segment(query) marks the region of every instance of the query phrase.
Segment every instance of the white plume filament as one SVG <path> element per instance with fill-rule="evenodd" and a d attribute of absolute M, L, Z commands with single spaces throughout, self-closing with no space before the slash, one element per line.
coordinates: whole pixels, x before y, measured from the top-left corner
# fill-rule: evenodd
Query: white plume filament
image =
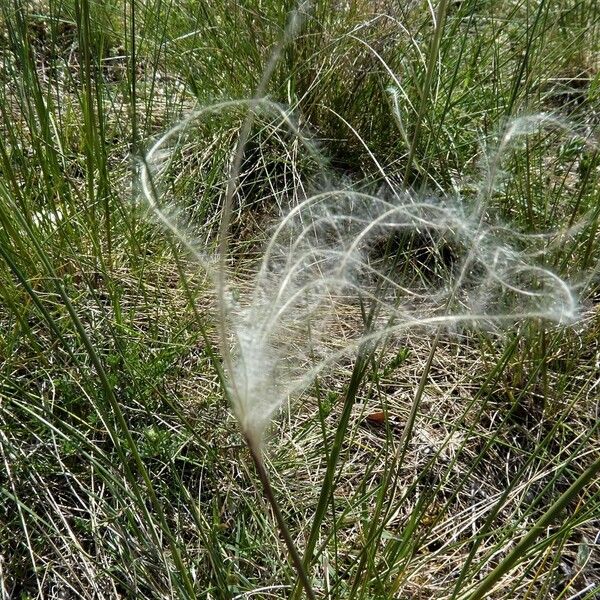
<path fill-rule="evenodd" d="M 313 144 L 300 133 L 288 111 L 267 101 L 225 102 L 198 110 L 154 142 L 140 167 L 141 193 L 158 222 L 175 236 L 206 271 L 214 285 L 228 291 L 220 296 L 223 338 L 221 343 L 233 409 L 245 436 L 255 449 L 260 448 L 271 419 L 290 398 L 295 398 L 312 383 L 316 375 L 356 349 L 414 328 L 465 327 L 495 328 L 525 319 L 546 319 L 564 324 L 577 317 L 577 301 L 570 285 L 544 264 L 544 250 L 554 239 L 550 234 L 527 235 L 484 217 L 486 210 L 479 195 L 471 209 L 459 198 L 420 196 L 399 189 L 380 194 L 330 189 L 315 194 L 292 206 L 273 226 L 252 281 L 244 281 L 238 290 L 218 259 L 199 244 L 173 204 L 159 199 L 160 179 L 168 169 L 171 143 L 184 133 L 190 121 L 224 110 L 244 106 L 270 115 L 297 138 L 315 158 L 319 155 Z M 376 320 L 365 330 L 342 336 L 340 332 L 347 309 L 366 305 L 375 309 Z M 421 245 L 426 256 L 417 262 L 410 253 L 411 244 Z M 484 187 L 492 190 L 494 182 L 486 181 Z"/>

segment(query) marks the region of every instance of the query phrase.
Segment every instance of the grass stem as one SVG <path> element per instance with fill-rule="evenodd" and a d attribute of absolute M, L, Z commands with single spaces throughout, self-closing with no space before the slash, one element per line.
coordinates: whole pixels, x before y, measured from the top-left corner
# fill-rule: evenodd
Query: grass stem
<path fill-rule="evenodd" d="M 304 589 L 306 595 L 309 600 L 316 600 L 316 598 L 306 570 L 280 509 L 279 505 L 274 493 L 267 470 L 264 463 L 262 453 L 249 438 L 245 438 L 251 454 L 252 460 L 262 485 L 264 495 L 272 509 L 273 513 L 294 567 L 297 573 L 299 581 Z"/>

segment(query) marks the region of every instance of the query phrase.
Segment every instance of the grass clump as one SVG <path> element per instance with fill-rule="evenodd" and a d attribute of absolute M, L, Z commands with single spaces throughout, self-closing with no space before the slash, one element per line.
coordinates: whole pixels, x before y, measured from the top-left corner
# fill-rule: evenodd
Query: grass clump
<path fill-rule="evenodd" d="M 3 597 L 299 597 L 298 575 L 317 598 L 584 598 L 598 593 L 598 324 L 596 272 L 598 251 L 597 86 L 597 10 L 593 3 L 508 2 L 412 3 L 401 10 L 387 3 L 303 6 L 290 30 L 290 5 L 256 1 L 235 7 L 219 2 L 5 2 L 0 9 L 5 33 L 0 43 L 0 458 L 0 589 Z M 144 197 L 161 229 L 129 200 Z M 257 475 L 274 504 L 267 508 L 256 490 Z M 140 179 L 130 182 L 134 155 Z M 228 407 L 241 423 L 240 435 Z"/>

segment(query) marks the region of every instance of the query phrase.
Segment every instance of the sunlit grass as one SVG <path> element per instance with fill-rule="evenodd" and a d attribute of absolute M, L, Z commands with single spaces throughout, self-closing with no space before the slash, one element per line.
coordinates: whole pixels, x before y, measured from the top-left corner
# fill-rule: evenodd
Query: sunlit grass
<path fill-rule="evenodd" d="M 232 303 L 246 310 L 245 328 L 259 333 L 283 325 L 270 342 L 294 349 L 303 370 L 283 376 L 276 401 L 260 424 L 260 439 L 274 494 L 317 597 L 346 598 L 591 598 L 598 593 L 599 478 L 591 470 L 598 453 L 598 135 L 598 10 L 595 2 L 509 2 L 369 3 L 356 0 L 332 10 L 330 3 L 315 2 L 282 52 L 264 91 L 273 110 L 260 110 L 247 134 L 234 188 L 230 171 L 253 98 L 294 3 L 116 2 L 10 0 L 0 7 L 0 531 L 0 594 L 5 598 L 289 597 L 302 594 L 288 552 L 259 491 L 258 478 L 226 400 L 233 390 L 221 367 L 226 354 L 214 285 L 195 259 L 209 257 L 218 270 L 218 224 L 229 194 L 232 201 L 227 277 Z M 490 312 L 515 308 L 494 289 L 477 297 L 482 314 L 477 329 L 440 319 L 453 289 L 452 311 L 470 314 L 495 238 L 556 280 L 502 279 L 538 295 L 560 289 L 547 284 L 565 280 L 569 323 L 552 324 L 561 304 L 529 301 L 521 317 L 494 324 Z M 319 295 L 309 328 L 286 338 L 291 296 L 308 281 L 276 282 L 277 258 L 302 230 L 306 234 L 287 266 L 307 265 Z M 335 299 L 333 271 L 314 271 L 315 230 L 305 229 L 307 217 L 337 212 L 349 223 L 323 246 L 326 256 L 356 257 L 356 273 L 338 272 L 345 297 Z M 187 127 L 165 145 L 148 191 L 167 205 L 177 227 L 165 233 L 140 205 L 142 159 L 164 133 L 187 116 Z M 477 236 L 476 213 L 492 231 L 477 247 L 485 256 L 462 287 L 452 288 L 457 266 Z M 394 236 L 377 235 L 355 255 L 349 246 L 387 207 L 396 216 Z M 382 291 L 390 286 L 438 295 L 424 318 L 418 296 L 408 306 Z M 289 224 L 275 245 L 267 276 L 254 277 L 280 220 Z M 200 108 L 233 100 L 237 108 L 194 121 L 188 118 Z M 498 152 L 508 128 L 517 124 L 523 133 Z M 421 324 L 392 335 L 408 312 Z M 351 299 L 350 281 L 380 300 L 376 310 L 367 293 Z M 371 210 L 349 211 L 372 198 Z M 407 210 L 407 197 L 424 203 Z"/>

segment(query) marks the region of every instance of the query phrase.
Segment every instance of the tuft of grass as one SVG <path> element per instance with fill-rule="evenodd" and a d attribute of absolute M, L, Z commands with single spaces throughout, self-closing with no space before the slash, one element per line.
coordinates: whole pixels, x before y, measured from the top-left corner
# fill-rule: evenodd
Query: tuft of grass
<path fill-rule="evenodd" d="M 317 239 L 330 261 L 304 260 L 320 301 L 302 306 L 302 330 L 285 321 L 266 347 L 291 349 L 302 358 L 303 378 L 274 370 L 281 394 L 267 399 L 278 410 L 263 443 L 272 492 L 318 598 L 575 598 L 598 594 L 598 347 L 598 10 L 595 2 L 512 1 L 423 3 L 315 2 L 265 79 L 265 66 L 282 39 L 294 3 L 152 2 L 76 0 L 9 1 L 0 6 L 0 593 L 3 598 L 291 597 L 302 594 L 272 513 L 257 491 L 258 476 L 224 397 L 233 392 L 220 363 L 226 358 L 215 290 L 186 251 L 215 258 L 223 206 L 231 211 L 227 278 L 246 331 L 261 333 L 282 287 L 275 276 L 296 239 L 299 258 L 313 258 Z M 182 118 L 186 123 L 152 168 L 153 193 L 181 209 L 166 215 L 186 231 L 183 240 L 156 227 L 132 200 L 142 191 L 131 175 L 133 162 Z M 509 328 L 448 326 L 445 314 L 467 314 L 474 296 L 486 315 L 525 306 L 529 317 L 542 292 L 549 301 L 533 320 L 512 319 Z M 540 270 L 503 278 L 534 295 L 502 295 L 480 284 L 520 260 Z M 423 316 L 418 297 L 399 304 L 399 286 L 427 295 L 432 325 L 387 335 L 407 314 Z M 348 258 L 350 242 L 368 228 L 365 243 L 336 290 L 334 250 Z M 475 246 L 480 259 L 459 287 L 457 267 Z M 378 306 L 350 299 L 349 280 L 374 293 Z M 285 221 L 262 278 L 255 278 L 277 223 Z M 314 217 L 326 226 L 333 214 L 348 217 L 346 227 L 304 230 Z M 536 317 L 556 315 L 568 304 L 574 318 L 569 328 Z M 231 108 L 192 122 L 193 111 L 230 101 Z M 388 208 L 395 217 L 389 228 L 369 228 Z M 500 253 L 489 271 L 495 240 L 515 254 Z M 304 390 L 292 403 L 284 390 Z"/>

